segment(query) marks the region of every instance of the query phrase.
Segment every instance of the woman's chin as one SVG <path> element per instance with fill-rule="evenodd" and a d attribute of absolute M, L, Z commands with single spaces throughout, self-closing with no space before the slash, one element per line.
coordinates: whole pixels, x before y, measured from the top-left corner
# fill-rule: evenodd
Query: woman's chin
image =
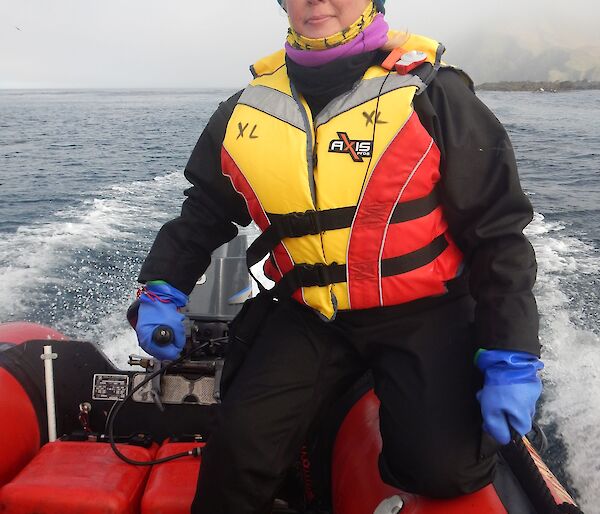
<path fill-rule="evenodd" d="M 342 30 L 334 18 L 321 19 L 323 20 L 318 19 L 304 24 L 301 34 L 305 37 L 315 39 L 325 38 L 334 35 Z"/>

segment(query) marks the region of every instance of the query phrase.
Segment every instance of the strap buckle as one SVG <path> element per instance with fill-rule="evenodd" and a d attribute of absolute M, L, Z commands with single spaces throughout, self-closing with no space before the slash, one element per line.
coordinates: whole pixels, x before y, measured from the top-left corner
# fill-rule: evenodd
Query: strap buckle
<path fill-rule="evenodd" d="M 302 214 L 307 218 L 308 226 L 310 230 L 310 234 L 313 235 L 321 233 L 322 231 L 320 215 L 319 211 L 313 210 L 309 210 Z"/>
<path fill-rule="evenodd" d="M 322 263 L 316 264 L 301 264 L 297 265 L 299 272 L 301 285 L 305 287 L 318 286 L 322 287 L 330 285 L 333 283 L 330 271 L 330 266 Z"/>
<path fill-rule="evenodd" d="M 293 212 L 280 218 L 277 222 L 277 232 L 281 239 L 288 237 L 301 237 L 307 235 L 314 235 L 318 234 L 322 231 L 319 216 L 319 212 L 314 210 L 308 210 L 304 212 Z"/>

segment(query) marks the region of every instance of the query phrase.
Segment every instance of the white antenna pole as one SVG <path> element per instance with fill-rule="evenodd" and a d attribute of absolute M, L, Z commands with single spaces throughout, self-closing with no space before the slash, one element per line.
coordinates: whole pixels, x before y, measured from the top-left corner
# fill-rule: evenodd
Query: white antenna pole
<path fill-rule="evenodd" d="M 46 396 L 49 441 L 53 442 L 57 440 L 56 431 L 56 418 L 55 403 L 54 388 L 53 365 L 53 360 L 57 358 L 57 354 L 52 352 L 52 347 L 49 345 L 43 347 L 44 353 L 40 356 L 44 361 Z"/>

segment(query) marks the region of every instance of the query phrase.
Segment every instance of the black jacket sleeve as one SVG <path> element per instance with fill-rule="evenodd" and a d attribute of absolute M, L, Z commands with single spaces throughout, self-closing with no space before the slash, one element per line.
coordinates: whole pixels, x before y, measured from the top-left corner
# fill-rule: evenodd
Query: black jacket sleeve
<path fill-rule="evenodd" d="M 192 186 L 184 192 L 186 198 L 183 204 L 180 216 L 168 222 L 161 228 L 143 265 L 138 280 L 143 283 L 152 280 L 164 280 L 188 295 L 195 285 L 197 280 L 209 266 L 212 252 L 218 247 L 234 238 L 238 231 L 235 224 L 246 226 L 251 222 L 243 197 L 235 191 L 229 179 L 222 174 L 220 162 L 221 149 L 227 125 L 241 92 L 239 92 L 220 105 L 209 121 L 199 139 L 185 168 L 185 175 Z"/>
<path fill-rule="evenodd" d="M 475 95 L 460 71 L 452 69 L 441 69 L 426 91 L 415 100 L 415 109 L 425 127 L 433 137 L 441 151 L 441 199 L 452 236 L 465 255 L 470 291 L 476 302 L 475 323 L 477 341 L 480 347 L 526 351 L 539 356 L 538 317 L 536 304 L 532 291 L 537 269 L 533 248 L 522 232 L 532 218 L 532 207 L 521 188 L 513 149 L 506 131 L 494 115 Z"/>

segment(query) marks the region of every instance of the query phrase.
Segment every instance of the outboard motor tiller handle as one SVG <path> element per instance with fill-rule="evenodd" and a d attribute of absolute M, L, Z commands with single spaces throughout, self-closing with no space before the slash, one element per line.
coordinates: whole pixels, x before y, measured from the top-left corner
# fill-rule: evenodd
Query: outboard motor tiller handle
<path fill-rule="evenodd" d="M 160 325 L 154 330 L 152 334 L 152 339 L 154 343 L 161 346 L 165 346 L 171 344 L 174 338 L 173 330 L 169 327 L 164 325 Z"/>
<path fill-rule="evenodd" d="M 152 332 L 152 339 L 154 343 L 161 346 L 165 346 L 171 344 L 174 338 L 173 332 L 171 328 L 165 325 L 160 325 Z M 141 300 L 137 299 L 128 308 L 126 316 L 129 323 L 135 331 L 138 318 L 138 312 Z"/>

